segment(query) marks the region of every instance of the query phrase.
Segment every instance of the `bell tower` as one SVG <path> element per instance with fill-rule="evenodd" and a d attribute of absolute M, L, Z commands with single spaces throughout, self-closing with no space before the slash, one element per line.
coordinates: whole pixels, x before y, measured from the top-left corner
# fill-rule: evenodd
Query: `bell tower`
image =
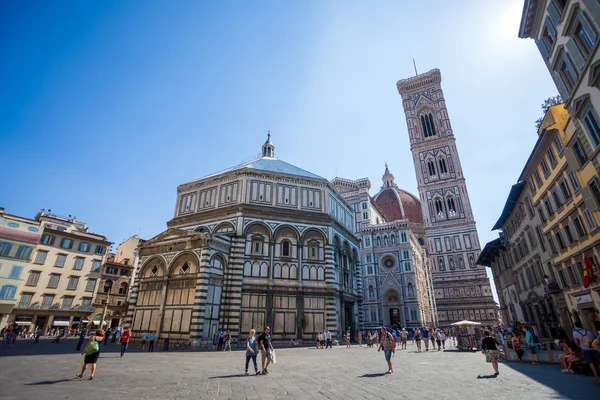
<path fill-rule="evenodd" d="M 441 86 L 441 74 L 437 68 L 425 73 L 398 81 L 397 87 L 402 99 L 416 174 L 430 258 L 430 263 L 440 325 L 445 325 L 464 319 L 469 319 L 488 324 L 497 324 L 497 315 L 489 281 L 483 266 L 475 265 L 480 251 L 479 241 L 465 180 Z"/>

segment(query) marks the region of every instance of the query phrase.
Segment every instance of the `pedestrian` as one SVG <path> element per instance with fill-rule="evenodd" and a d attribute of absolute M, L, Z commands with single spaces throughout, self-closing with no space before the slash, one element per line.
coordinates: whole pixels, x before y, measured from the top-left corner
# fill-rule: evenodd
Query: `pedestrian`
<path fill-rule="evenodd" d="M 412 341 L 412 345 L 416 344 L 415 343 L 415 337 L 416 329 L 413 328 L 411 331 L 411 336 L 410 334 Z"/>
<path fill-rule="evenodd" d="M 402 328 L 401 332 L 400 333 L 401 346 L 401 350 L 406 350 L 407 343 L 408 333 L 405 328 Z"/>
<path fill-rule="evenodd" d="M 559 356 L 558 359 L 562 367 L 561 372 L 568 373 L 573 373 L 572 366 L 574 363 L 579 361 L 582 357 L 581 351 L 578 345 L 574 342 L 569 341 L 562 344 L 563 351 L 563 355 Z"/>
<path fill-rule="evenodd" d="M 68 337 L 70 328 L 67 327 L 63 332 L 63 343 L 65 343 L 66 345 Z"/>
<path fill-rule="evenodd" d="M 270 326 L 265 326 L 264 331 L 259 337 L 258 339 L 261 350 L 262 360 L 262 375 L 268 375 L 268 368 L 269 364 L 273 361 L 273 355 L 274 351 L 271 339 L 270 330 Z"/>
<path fill-rule="evenodd" d="M 326 348 L 332 348 L 332 336 L 330 331 L 328 330 L 326 330 Z"/>
<path fill-rule="evenodd" d="M 438 352 L 439 351 L 441 351 L 442 337 L 443 333 L 441 330 L 437 329 L 435 332 L 435 338 L 437 345 Z"/>
<path fill-rule="evenodd" d="M 155 332 L 153 332 L 150 334 L 149 341 L 149 352 L 153 352 L 154 350 L 155 336 Z"/>
<path fill-rule="evenodd" d="M 430 333 L 430 337 L 432 349 L 435 349 L 436 339 L 434 332 L 437 332 L 438 329 L 437 328 L 433 328 Z"/>
<path fill-rule="evenodd" d="M 512 344 L 513 349 L 517 355 L 519 362 L 523 363 L 522 359 L 524 352 L 522 348 L 521 349 L 521 344 L 517 334 L 516 332 L 512 332 L 511 344 Z"/>
<path fill-rule="evenodd" d="M 378 353 L 382 348 L 384 351 L 385 359 L 388 365 L 388 369 L 387 374 L 393 373 L 393 368 L 391 359 L 393 354 L 395 354 L 396 343 L 392 334 L 386 331 L 385 327 L 380 327 L 380 341 L 378 349 Z"/>
<path fill-rule="evenodd" d="M 362 347 L 362 340 L 363 334 L 362 336 L 362 331 L 359 331 L 358 334 L 358 339 L 359 347 Z"/>
<path fill-rule="evenodd" d="M 252 359 L 254 367 L 256 376 L 260 374 L 258 370 L 256 358 L 257 358 L 257 341 L 255 337 L 255 329 L 250 329 L 249 336 L 246 341 L 246 351 L 245 374 L 249 376 L 248 368 L 250 359 L 251 361 Z"/>
<path fill-rule="evenodd" d="M 441 334 L 442 349 L 445 349 L 445 342 L 447 337 L 444 331 L 443 330 L 439 330 L 440 336 Z"/>
<path fill-rule="evenodd" d="M 228 330 L 225 336 L 225 345 L 223 349 L 223 351 L 226 351 L 228 348 L 230 352 L 231 350 L 231 332 Z"/>
<path fill-rule="evenodd" d="M 122 335 L 120 341 L 121 345 L 121 349 L 120 356 L 122 358 L 127 350 L 130 339 L 132 332 L 131 328 L 128 328 Z"/>
<path fill-rule="evenodd" d="M 217 350 L 220 351 L 222 350 L 224 341 L 225 335 L 223 331 L 224 330 L 220 330 L 218 337 L 218 345 Z"/>
<path fill-rule="evenodd" d="M 92 380 L 94 377 L 96 369 L 96 364 L 99 357 L 100 351 L 99 345 L 104 337 L 105 332 L 101 329 L 99 329 L 91 336 L 89 341 L 85 348 L 81 354 L 83 355 L 85 354 L 84 362 L 80 373 L 75 376 L 82 379 L 88 364 L 91 364 L 91 371 L 89 380 Z"/>
<path fill-rule="evenodd" d="M 145 350 L 145 346 L 147 342 L 147 333 L 145 330 L 142 335 L 142 340 L 140 346 L 137 348 L 140 349 L 143 351 Z"/>
<path fill-rule="evenodd" d="M 60 343 L 60 338 L 61 336 L 59 330 L 57 329 L 53 339 L 51 343 Z"/>
<path fill-rule="evenodd" d="M 316 349 L 319 349 L 320 347 L 321 340 L 320 339 L 321 334 L 319 333 L 317 333 L 315 337 Z"/>
<path fill-rule="evenodd" d="M 421 347 L 422 333 L 421 332 L 418 328 L 414 330 L 414 342 L 416 342 L 417 350 L 417 352 L 423 352 L 421 351 Z"/>
<path fill-rule="evenodd" d="M 429 339 L 430 333 L 428 328 L 427 327 L 423 327 L 421 332 L 422 334 L 422 338 L 424 342 L 425 347 L 425 351 L 429 351 Z"/>
<path fill-rule="evenodd" d="M 495 372 L 494 375 L 499 375 L 498 365 L 499 353 L 499 343 L 495 338 L 490 336 L 490 332 L 486 329 L 484 332 L 484 337 L 482 340 L 482 354 L 486 354 L 486 362 L 491 363 Z"/>
<path fill-rule="evenodd" d="M 346 348 L 349 349 L 350 347 L 350 340 L 351 336 L 350 335 L 350 331 L 347 331 L 346 334 Z"/>
<path fill-rule="evenodd" d="M 39 341 L 40 335 L 41 337 L 42 332 L 41 328 L 37 327 L 36 327 L 34 331 L 35 343 L 37 344 Z"/>
<path fill-rule="evenodd" d="M 82 329 L 80 332 L 79 337 L 78 343 L 76 349 L 77 352 L 80 352 L 84 342 L 86 334 L 85 330 Z"/>
<path fill-rule="evenodd" d="M 586 329 L 583 328 L 581 321 L 577 320 L 574 323 L 575 329 L 572 333 L 574 342 L 580 347 L 584 363 L 589 364 L 591 370 L 594 376 L 595 382 L 600 382 L 598 371 L 596 367 L 600 368 L 600 353 L 591 347 L 594 340 L 594 334 Z"/>
<path fill-rule="evenodd" d="M 533 364 L 538 364 L 537 347 L 539 340 L 535 334 L 531 331 L 529 327 L 525 326 L 527 327 L 524 328 L 526 332 L 526 344 L 528 347 L 532 355 L 533 359 Z"/>
<path fill-rule="evenodd" d="M 111 333 L 111 329 L 110 328 L 105 332 L 104 341 L 104 342 L 105 347 L 108 343 L 109 338 Z"/>
<path fill-rule="evenodd" d="M 319 335 L 320 339 L 320 343 L 321 349 L 326 349 L 326 331 L 324 331 Z"/>

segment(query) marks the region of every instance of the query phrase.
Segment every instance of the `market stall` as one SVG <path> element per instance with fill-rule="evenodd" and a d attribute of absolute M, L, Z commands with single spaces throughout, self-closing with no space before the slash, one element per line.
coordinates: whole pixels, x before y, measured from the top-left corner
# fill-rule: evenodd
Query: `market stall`
<path fill-rule="evenodd" d="M 456 322 L 450 325 L 455 327 L 455 334 L 457 341 L 457 345 L 458 349 L 470 351 L 479 349 L 482 338 L 482 330 L 480 329 L 481 323 L 467 320 Z"/>

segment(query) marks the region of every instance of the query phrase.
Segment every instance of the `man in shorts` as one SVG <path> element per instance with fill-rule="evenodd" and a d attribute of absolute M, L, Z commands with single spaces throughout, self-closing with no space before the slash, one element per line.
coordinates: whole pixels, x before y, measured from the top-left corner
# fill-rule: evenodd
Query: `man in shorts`
<path fill-rule="evenodd" d="M 400 334 L 401 342 L 401 349 L 406 351 L 408 333 L 405 328 L 402 328 L 402 330 Z"/>
<path fill-rule="evenodd" d="M 526 343 L 528 347 L 529 348 L 533 358 L 533 364 L 537 364 L 538 362 L 537 349 L 537 345 L 538 345 L 534 340 L 533 334 L 530 329 L 531 328 L 525 327 L 524 329 L 526 333 Z"/>
<path fill-rule="evenodd" d="M 426 351 L 429 351 L 429 333 L 430 333 L 427 327 L 423 327 L 422 331 L 422 337 L 424 341 Z"/>
<path fill-rule="evenodd" d="M 274 350 L 272 345 L 270 331 L 270 327 L 266 326 L 263 333 L 259 336 L 258 341 L 261 349 L 262 361 L 262 375 L 268 375 L 268 365 L 273 361 L 272 352 Z"/>
<path fill-rule="evenodd" d="M 380 342 L 378 352 L 383 348 L 386 361 L 388 365 L 388 369 L 387 374 L 393 373 L 392 361 L 391 360 L 392 356 L 395 352 L 395 347 L 396 343 L 392 334 L 386 331 L 386 330 L 383 326 L 380 330 Z"/>
<path fill-rule="evenodd" d="M 594 339 L 593 333 L 583 328 L 581 321 L 574 321 L 575 330 L 572 333 L 574 342 L 581 348 L 581 350 L 584 362 L 590 366 L 596 382 L 600 382 L 596 366 L 600 367 L 600 353 L 592 347 Z"/>

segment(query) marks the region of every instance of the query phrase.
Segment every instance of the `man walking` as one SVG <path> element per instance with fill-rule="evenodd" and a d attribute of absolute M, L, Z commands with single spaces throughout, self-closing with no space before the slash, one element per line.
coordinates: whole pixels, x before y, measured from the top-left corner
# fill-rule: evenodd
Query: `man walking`
<path fill-rule="evenodd" d="M 405 328 L 402 328 L 402 330 L 400 334 L 401 346 L 401 350 L 406 350 L 408 333 Z"/>
<path fill-rule="evenodd" d="M 392 354 L 395 354 L 395 348 L 396 344 L 394 338 L 392 334 L 386 331 L 386 328 L 382 327 L 380 330 L 380 342 L 378 352 L 382 349 L 384 350 L 385 359 L 388 365 L 388 369 L 387 374 L 393 373 L 392 360 L 391 362 Z"/>
<path fill-rule="evenodd" d="M 128 347 L 128 345 L 132 332 L 131 328 L 129 328 L 122 334 L 121 339 L 121 350 L 120 357 L 122 358 Z"/>
<path fill-rule="evenodd" d="M 274 350 L 272 344 L 270 332 L 270 327 L 266 326 L 263 333 L 259 337 L 258 339 L 261 350 L 262 360 L 262 375 L 268 375 L 268 365 L 272 362 L 273 358 L 272 354 Z"/>
<path fill-rule="evenodd" d="M 332 343 L 332 336 L 330 331 L 328 329 L 326 332 L 326 348 L 332 348 L 331 341 Z"/>
<path fill-rule="evenodd" d="M 526 343 L 532 355 L 534 362 L 533 360 L 532 364 L 537 364 L 538 362 L 537 350 L 538 340 L 537 336 L 532 332 L 531 331 L 529 327 L 525 327 L 526 335 Z"/>
<path fill-rule="evenodd" d="M 430 333 L 427 327 L 423 327 L 422 331 L 422 335 L 425 346 L 425 350 L 428 351 L 429 351 L 429 333 Z"/>
<path fill-rule="evenodd" d="M 220 351 L 222 350 L 225 337 L 225 332 L 224 334 L 223 330 L 220 330 L 218 338 L 218 346 L 217 350 Z"/>
<path fill-rule="evenodd" d="M 155 337 L 155 333 L 153 331 L 150 335 L 149 340 L 149 352 L 153 352 L 154 350 Z"/>
<path fill-rule="evenodd" d="M 81 329 L 80 333 L 79 334 L 79 338 L 78 343 L 76 349 L 77 352 L 80 352 L 84 341 L 85 339 L 86 333 L 85 329 Z"/>

